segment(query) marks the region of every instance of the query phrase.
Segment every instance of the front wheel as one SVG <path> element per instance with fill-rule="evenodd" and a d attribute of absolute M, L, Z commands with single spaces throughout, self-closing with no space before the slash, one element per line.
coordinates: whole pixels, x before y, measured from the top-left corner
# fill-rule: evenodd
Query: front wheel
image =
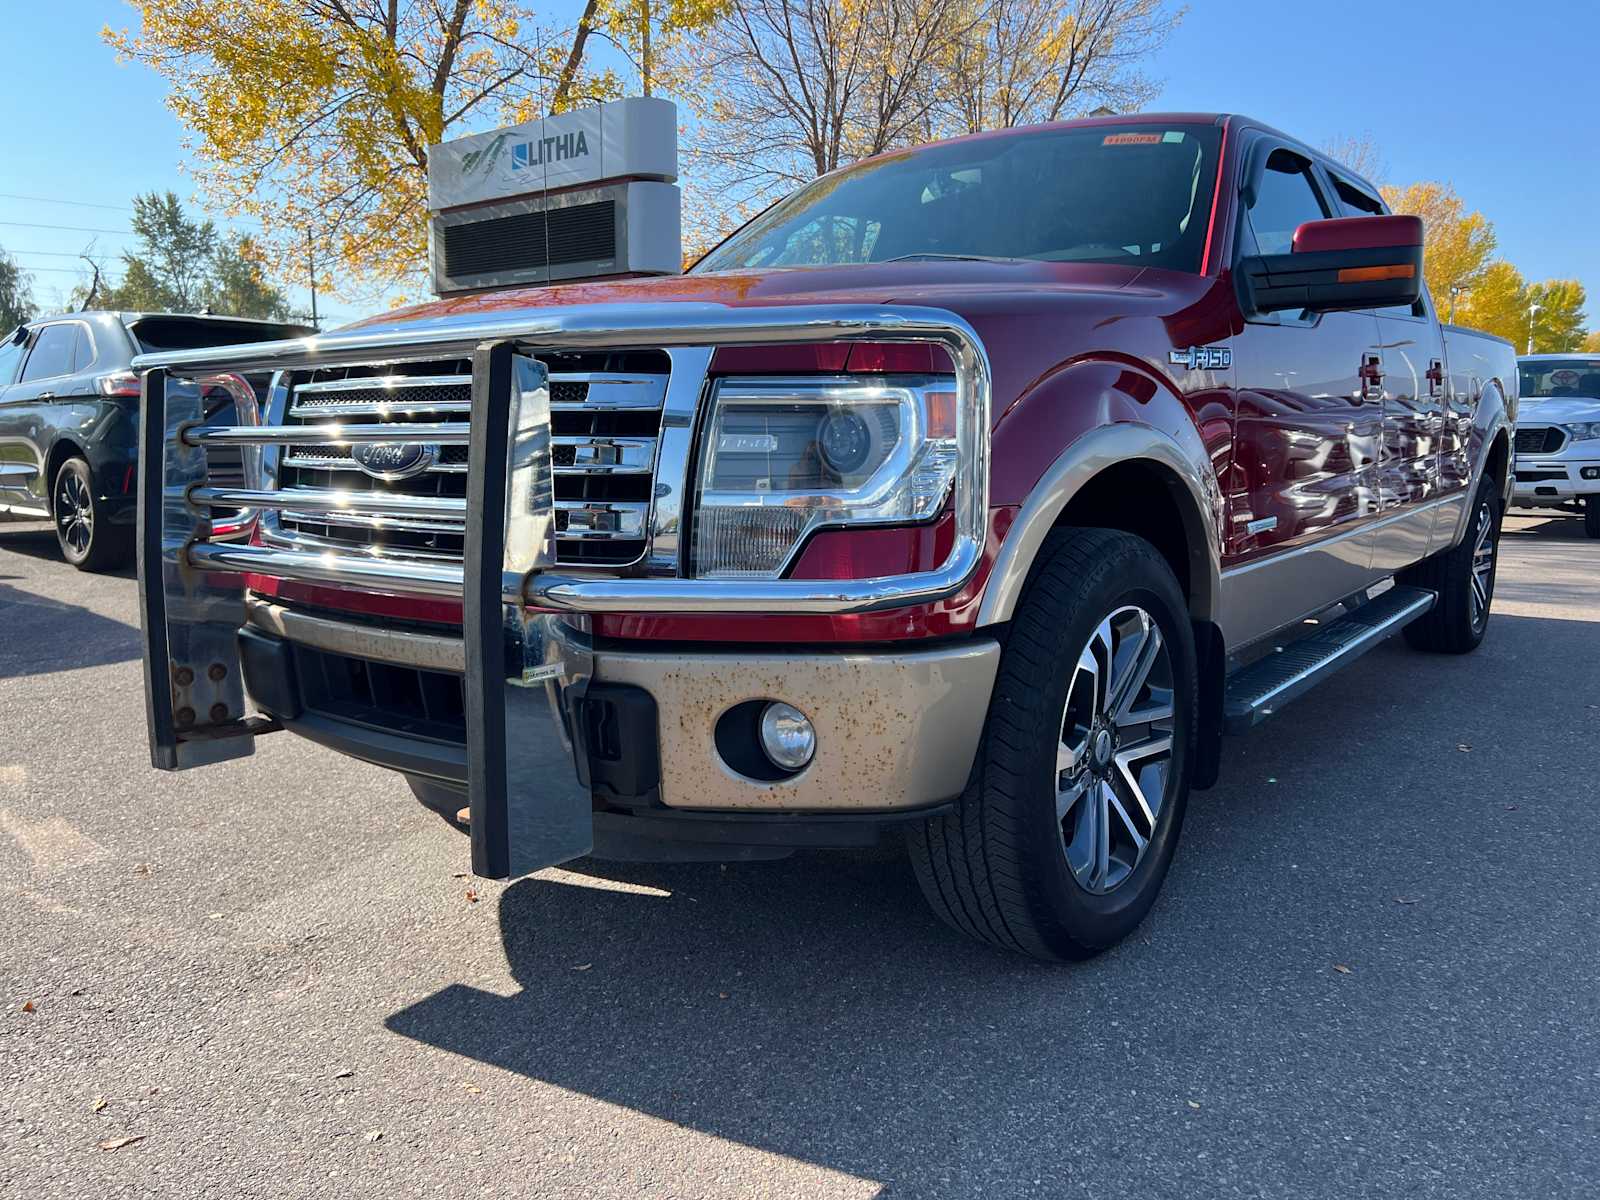
<path fill-rule="evenodd" d="M 1011 624 L 974 773 L 954 811 L 914 827 L 908 838 L 916 874 L 929 903 L 948 924 L 978 939 L 1045 959 L 1083 959 L 1126 937 L 1151 908 L 1171 863 L 1187 800 L 1198 686 L 1194 640 L 1183 595 L 1168 565 L 1150 543 L 1118 531 L 1081 529 L 1052 534 Z"/>
<path fill-rule="evenodd" d="M 51 511 L 61 552 L 67 562 L 80 570 L 98 572 L 122 566 L 132 558 L 134 547 L 132 529 L 112 525 L 105 505 L 96 498 L 91 469 L 85 459 L 74 457 L 66 460 L 57 473 L 51 487 Z"/>
<path fill-rule="evenodd" d="M 1600 496 L 1589 496 L 1584 502 L 1585 532 L 1589 538 L 1600 538 Z"/>

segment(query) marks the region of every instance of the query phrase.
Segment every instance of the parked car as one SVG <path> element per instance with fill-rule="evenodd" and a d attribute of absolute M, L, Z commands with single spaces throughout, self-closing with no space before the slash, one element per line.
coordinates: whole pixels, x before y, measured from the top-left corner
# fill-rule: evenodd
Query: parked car
<path fill-rule="evenodd" d="M 1387 213 L 1377 188 L 1306 144 L 1239 116 L 1145 115 L 1006 130 L 871 158 L 803 188 L 741 229 L 683 277 L 525 290 L 440 301 L 308 342 L 143 356 L 151 413 L 143 492 L 263 511 L 251 545 L 210 545 L 186 508 L 146 503 L 142 544 L 152 760 L 166 770 L 239 757 L 278 727 L 404 774 L 425 799 L 469 806 L 474 871 L 510 877 L 574 856 L 755 858 L 903 832 L 928 901 L 958 931 L 1043 958 L 1082 958 L 1124 938 L 1150 909 L 1173 857 L 1190 789 L 1216 780 L 1223 733 L 1247 729 L 1394 631 L 1422 650 L 1463 654 L 1480 644 L 1489 623 L 1518 375 L 1509 343 L 1438 322 L 1421 281 L 1422 223 Z M 194 430 L 195 396 L 171 381 L 199 371 L 279 369 L 263 430 Z M 268 485 L 256 494 L 206 484 L 205 453 L 265 441 Z"/>
<path fill-rule="evenodd" d="M 1535 354 L 1519 358 L 1520 392 L 1523 403 L 1516 422 L 1514 504 L 1520 507 L 1557 508 L 1583 513 L 1587 536 L 1600 539 L 1600 354 Z"/>
<path fill-rule="evenodd" d="M 130 368 L 134 354 L 305 336 L 313 331 L 300 325 L 204 315 L 79 312 L 35 320 L 14 330 L 0 347 L 0 513 L 53 519 L 64 559 L 82 570 L 101 571 L 127 563 L 133 553 L 139 381 Z M 207 419 L 233 419 L 234 395 L 220 383 L 210 388 Z M 242 483 L 242 454 L 237 451 L 220 456 L 214 464 L 221 478 L 230 471 Z M 218 518 L 221 536 L 238 536 L 244 525 Z M 264 390 L 268 376 L 259 374 L 252 384 Z"/>

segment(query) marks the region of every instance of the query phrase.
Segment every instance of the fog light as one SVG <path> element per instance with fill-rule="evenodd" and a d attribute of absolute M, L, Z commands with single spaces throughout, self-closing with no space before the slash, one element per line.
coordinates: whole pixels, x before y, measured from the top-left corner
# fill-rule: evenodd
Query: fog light
<path fill-rule="evenodd" d="M 1583 467 L 1581 473 L 1582 477 L 1586 480 L 1595 480 L 1600 479 L 1600 467 Z"/>
<path fill-rule="evenodd" d="M 763 751 L 773 764 L 787 770 L 797 771 L 811 762 L 816 746 L 815 730 L 809 718 L 791 705 L 780 702 L 770 702 L 763 710 L 760 721 L 760 734 Z"/>

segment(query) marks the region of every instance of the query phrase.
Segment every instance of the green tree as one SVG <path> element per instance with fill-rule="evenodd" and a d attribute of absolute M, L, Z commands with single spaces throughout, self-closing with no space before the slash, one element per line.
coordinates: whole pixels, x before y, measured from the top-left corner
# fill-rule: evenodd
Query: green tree
<path fill-rule="evenodd" d="M 213 257 L 213 275 L 208 285 L 207 304 L 213 311 L 235 315 L 286 321 L 291 316 L 286 296 L 265 282 L 261 269 L 259 248 L 250 238 L 234 237 L 221 241 Z"/>
<path fill-rule="evenodd" d="M 107 292 L 107 306 L 127 310 L 196 311 L 205 304 L 205 295 L 218 245 L 218 236 L 214 224 L 208 220 L 190 220 L 176 194 L 169 191 L 163 195 L 153 193 L 134 197 L 132 228 L 140 243 L 139 251 L 123 254 L 124 272 L 122 283 Z"/>
<path fill-rule="evenodd" d="M 140 195 L 134 198 L 132 228 L 140 243 L 137 250 L 123 254 L 123 277 L 116 286 L 103 286 L 95 299 L 98 307 L 131 311 L 195 312 L 203 308 L 229 315 L 276 319 L 288 317 L 288 302 L 282 293 L 264 281 L 254 243 L 249 238 L 220 236 L 212 221 L 192 219 L 174 193 Z"/>
<path fill-rule="evenodd" d="M 31 279 L 7 253 L 0 249 L 0 337 L 32 317 L 35 311 L 31 291 Z"/>

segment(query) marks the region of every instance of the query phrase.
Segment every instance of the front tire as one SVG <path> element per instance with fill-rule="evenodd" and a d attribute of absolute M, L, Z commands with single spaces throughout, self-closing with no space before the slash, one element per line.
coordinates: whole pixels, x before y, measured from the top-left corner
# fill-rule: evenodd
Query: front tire
<path fill-rule="evenodd" d="M 63 463 L 51 484 L 51 511 L 61 553 L 67 562 L 83 572 L 101 572 L 125 565 L 133 557 L 134 543 L 132 529 L 112 525 L 106 505 L 96 497 L 92 473 L 88 463 L 82 457 L 72 457 Z"/>
<path fill-rule="evenodd" d="M 924 894 L 938 915 L 956 929 L 992 944 L 1048 960 L 1083 960 L 1126 938 L 1150 909 L 1170 867 L 1187 803 L 1197 702 L 1196 650 L 1184 596 L 1169 566 L 1149 542 L 1118 531 L 1062 530 L 1048 538 L 1010 627 L 974 772 L 954 811 L 915 826 L 909 835 L 911 858 Z"/>
<path fill-rule="evenodd" d="M 1585 499 L 1584 508 L 1584 519 L 1585 531 L 1588 537 L 1600 539 L 1600 496 L 1591 496 Z"/>
<path fill-rule="evenodd" d="M 1435 591 L 1438 600 L 1428 613 L 1404 627 L 1405 640 L 1415 649 L 1439 653 L 1464 654 L 1479 647 L 1487 631 L 1497 571 L 1502 509 L 1494 481 L 1485 479 L 1475 497 L 1467 534 L 1459 544 L 1424 560 L 1396 576 L 1399 583 Z"/>

